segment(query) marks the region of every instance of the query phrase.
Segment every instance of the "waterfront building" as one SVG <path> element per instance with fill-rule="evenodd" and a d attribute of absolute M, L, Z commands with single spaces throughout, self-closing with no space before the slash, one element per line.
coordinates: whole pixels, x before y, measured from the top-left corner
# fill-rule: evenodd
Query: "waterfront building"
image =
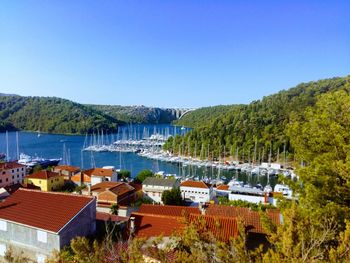
<path fill-rule="evenodd" d="M 149 198 L 150 199 L 156 203 L 162 203 L 162 196 L 163 192 L 167 190 L 171 190 L 174 188 L 179 186 L 179 181 L 175 179 L 171 179 L 154 177 L 148 177 L 143 181 L 142 185 L 142 189 L 145 198 Z"/>
<path fill-rule="evenodd" d="M 24 178 L 26 174 L 26 167 L 23 165 L 19 164 L 16 162 L 3 162 L 5 163 L 0 163 L 0 188 L 12 185 L 18 183 L 23 183 Z"/>
<path fill-rule="evenodd" d="M 212 186 L 201 181 L 193 181 L 189 180 L 181 183 L 180 188 L 181 194 L 185 201 L 190 200 L 191 202 L 202 203 L 209 202 L 213 197 L 213 190 Z"/>
<path fill-rule="evenodd" d="M 41 170 L 41 171 L 34 173 L 30 175 L 26 176 L 25 181 L 26 184 L 32 184 L 41 188 L 42 191 L 52 191 L 57 190 L 63 187 L 64 183 L 64 176 L 58 173 L 50 171 L 45 170 Z"/>
<path fill-rule="evenodd" d="M 96 200 L 94 197 L 69 194 L 38 191 L 34 190 L 18 189 L 17 191 L 0 204 L 0 262 L 4 261 L 3 257 L 7 250 L 11 249 L 13 253 L 17 255 L 21 254 L 26 257 L 37 263 L 45 262 L 46 258 L 55 250 L 59 251 L 65 246 L 70 244 L 71 239 L 80 236 L 87 236 L 95 233 L 96 225 Z"/>

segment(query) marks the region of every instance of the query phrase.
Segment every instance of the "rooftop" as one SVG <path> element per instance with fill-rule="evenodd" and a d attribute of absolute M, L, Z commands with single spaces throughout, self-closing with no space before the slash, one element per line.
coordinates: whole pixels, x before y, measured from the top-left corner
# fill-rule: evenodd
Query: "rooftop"
<path fill-rule="evenodd" d="M 199 188 L 209 189 L 209 186 L 205 183 L 201 181 L 194 181 L 188 180 L 190 181 L 186 181 L 182 182 L 180 186 L 182 187 L 186 187 Z"/>
<path fill-rule="evenodd" d="M 103 182 L 96 184 L 91 187 L 91 191 L 94 192 L 100 193 L 108 190 L 115 194 L 116 195 L 122 195 L 126 193 L 134 190 L 135 189 L 131 186 L 125 183 L 121 182 Z"/>
<path fill-rule="evenodd" d="M 196 207 L 177 206 L 165 205 L 160 205 L 142 204 L 140 207 L 138 212 L 141 213 L 145 214 L 162 215 L 178 217 L 180 217 L 191 214 L 200 214 L 200 210 Z"/>
<path fill-rule="evenodd" d="M 51 178 L 61 176 L 59 173 L 54 172 L 45 170 L 41 170 L 41 171 L 34 173 L 30 175 L 26 176 L 26 178 L 33 179 L 38 179 L 47 180 Z"/>
<path fill-rule="evenodd" d="M 227 185 L 219 185 L 217 188 L 217 190 L 226 191 L 230 190 L 229 189 L 229 186 Z"/>
<path fill-rule="evenodd" d="M 29 190 L 20 188 L 3 202 L 0 205 L 0 219 L 9 221 L 52 232 L 57 233 L 76 215 L 87 205 L 94 200 L 94 197 L 69 194 L 48 192 L 44 192 L 33 190 Z"/>
<path fill-rule="evenodd" d="M 19 168 L 23 168 L 26 166 L 21 164 L 20 164 L 15 161 L 11 161 L 13 162 L 6 162 L 0 163 L 0 169 L 5 169 L 3 170 L 12 169 Z"/>
<path fill-rule="evenodd" d="M 175 179 L 167 179 L 155 177 L 147 177 L 143 182 L 142 184 L 145 185 L 161 186 L 172 187 L 176 184 L 177 180 Z"/>
<path fill-rule="evenodd" d="M 128 221 L 129 218 L 128 217 L 124 217 L 116 215 L 112 215 L 112 214 L 100 212 L 96 212 L 96 220 L 103 221 L 121 222 L 125 222 Z"/>
<path fill-rule="evenodd" d="M 113 173 L 113 169 L 97 168 L 91 168 L 93 169 L 85 170 L 84 169 L 83 173 L 89 176 L 103 176 L 112 177 Z"/>
<path fill-rule="evenodd" d="M 80 168 L 75 166 L 65 165 L 57 165 L 59 166 L 55 166 L 54 169 L 59 170 L 63 170 L 71 172 L 76 172 L 80 171 Z"/>
<path fill-rule="evenodd" d="M 206 215 L 217 216 L 231 217 L 241 218 L 243 222 L 246 227 L 250 232 L 261 233 L 265 233 L 262 224 L 259 212 L 250 210 L 249 208 L 233 206 L 217 205 L 210 205 L 206 208 L 205 213 Z M 280 224 L 280 212 L 277 210 L 270 210 L 266 212 L 268 216 L 272 221 L 272 222 L 276 224 Z"/>

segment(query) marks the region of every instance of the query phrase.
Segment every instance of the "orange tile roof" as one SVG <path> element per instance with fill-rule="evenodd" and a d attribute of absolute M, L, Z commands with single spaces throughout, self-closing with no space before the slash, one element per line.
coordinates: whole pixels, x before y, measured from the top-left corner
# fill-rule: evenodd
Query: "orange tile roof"
<path fill-rule="evenodd" d="M 140 207 L 138 212 L 141 213 L 145 214 L 162 215 L 178 217 L 181 217 L 185 215 L 194 214 L 200 214 L 200 210 L 196 207 L 175 206 L 167 205 L 160 205 L 142 204 Z"/>
<path fill-rule="evenodd" d="M 80 171 L 80 168 L 75 166 L 65 165 L 57 165 L 59 166 L 55 166 L 54 169 L 61 170 L 63 170 L 71 172 L 76 172 Z"/>
<path fill-rule="evenodd" d="M 218 190 L 228 191 L 229 190 L 229 186 L 227 185 L 220 185 L 217 187 L 217 191 Z"/>
<path fill-rule="evenodd" d="M 94 197 L 69 194 L 37 191 L 36 190 L 18 189 L 14 194 L 7 198 L 4 202 L 0 203 L 0 219 L 6 220 L 25 225 L 57 233 L 76 215 L 88 204 L 94 201 Z"/>
<path fill-rule="evenodd" d="M 32 184 L 17 183 L 9 186 L 6 186 L 4 187 L 6 190 L 10 195 L 17 191 L 18 189 L 22 188 L 38 190 L 41 190 L 41 188 Z"/>
<path fill-rule="evenodd" d="M 54 177 L 57 177 L 62 176 L 58 173 L 45 170 L 41 170 L 41 171 L 34 173 L 30 175 L 26 176 L 26 178 L 33 179 L 38 179 L 47 180 Z"/>
<path fill-rule="evenodd" d="M 201 188 L 209 189 L 208 185 L 201 181 L 185 181 L 183 182 L 182 182 L 180 186 L 184 187 L 188 187 Z"/>
<path fill-rule="evenodd" d="M 94 192 L 100 193 L 108 190 L 115 194 L 116 195 L 122 195 L 128 192 L 130 192 L 134 191 L 134 188 L 131 186 L 125 183 L 119 182 L 102 182 L 97 184 L 96 184 L 91 187 L 91 191 Z"/>
<path fill-rule="evenodd" d="M 131 183 L 127 183 L 134 188 L 135 188 L 136 191 L 142 191 L 142 184 L 137 183 L 133 182 L 129 182 Z"/>
<path fill-rule="evenodd" d="M 96 212 L 96 220 L 105 221 L 109 221 L 109 220 L 113 222 L 124 222 L 128 221 L 128 217 L 125 217 L 114 215 L 107 213 L 100 212 Z"/>
<path fill-rule="evenodd" d="M 250 232 L 261 233 L 265 233 L 261 221 L 259 212 L 250 210 L 249 208 L 233 206 L 217 205 L 210 205 L 206 208 L 205 213 L 206 215 L 230 217 L 241 218 L 246 227 Z M 268 210 L 267 214 L 275 224 L 280 224 L 280 214 L 278 210 Z"/>
<path fill-rule="evenodd" d="M 15 161 L 11 161 L 13 162 L 6 162 L 0 163 L 0 169 L 5 169 L 3 170 L 12 169 L 19 168 L 23 168 L 26 166 L 21 164 L 20 164 Z"/>
<path fill-rule="evenodd" d="M 136 236 L 149 238 L 152 237 L 156 237 L 161 235 L 166 236 L 170 236 L 176 230 L 180 230 L 185 226 L 181 222 L 181 218 L 161 215 L 157 215 L 137 213 L 132 213 L 130 217 L 135 217 L 135 232 Z"/>
<path fill-rule="evenodd" d="M 112 177 L 113 173 L 113 171 L 112 169 L 96 168 L 91 168 L 93 169 L 85 170 L 84 169 L 83 173 L 89 176 L 103 176 Z"/>
<path fill-rule="evenodd" d="M 190 222 L 196 225 L 199 230 L 199 231 L 204 232 L 209 231 L 213 233 L 216 239 L 227 242 L 228 241 L 232 238 L 236 237 L 238 234 L 238 227 L 237 220 L 236 218 L 228 217 L 215 216 L 205 215 L 199 215 L 191 214 L 189 218 Z M 200 221 L 202 219 L 204 220 L 204 224 L 201 224 Z"/>
<path fill-rule="evenodd" d="M 88 175 L 83 173 L 78 173 L 76 174 L 71 177 L 71 181 L 78 183 L 82 182 L 83 183 L 90 183 L 91 181 L 91 176 Z"/>

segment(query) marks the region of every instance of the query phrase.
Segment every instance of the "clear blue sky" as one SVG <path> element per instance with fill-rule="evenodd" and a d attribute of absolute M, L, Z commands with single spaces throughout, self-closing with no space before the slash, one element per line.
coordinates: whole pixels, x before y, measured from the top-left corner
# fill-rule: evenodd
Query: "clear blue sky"
<path fill-rule="evenodd" d="M 214 0 L 210 1 L 174 0 L 104 1 L 40 0 L 2 0 L 0 4 L 0 92 L 24 95 L 58 96 L 83 103 L 108 104 L 195 107 L 222 104 L 245 103 L 293 86 L 301 82 L 350 74 L 350 1 L 260 1 Z"/>

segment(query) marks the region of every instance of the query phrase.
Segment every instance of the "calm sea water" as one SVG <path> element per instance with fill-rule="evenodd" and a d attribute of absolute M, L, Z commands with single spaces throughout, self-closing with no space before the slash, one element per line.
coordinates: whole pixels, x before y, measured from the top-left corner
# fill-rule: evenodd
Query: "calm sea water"
<path fill-rule="evenodd" d="M 137 173 L 144 169 L 149 169 L 155 172 L 160 171 L 164 171 L 165 173 L 185 175 L 207 176 L 211 178 L 216 178 L 219 171 L 213 169 L 193 167 L 189 166 L 182 168 L 175 164 L 147 159 L 136 154 L 132 153 L 104 152 L 91 152 L 81 151 L 85 142 L 89 142 L 90 138 L 86 140 L 86 136 L 74 135 L 61 135 L 41 133 L 39 138 L 38 133 L 32 132 L 19 132 L 19 152 L 32 156 L 48 158 L 61 158 L 65 160 L 69 159 L 69 164 L 87 169 L 92 167 L 113 166 L 131 171 L 132 176 L 136 176 Z M 146 133 L 151 134 L 158 132 L 168 134 L 183 134 L 190 129 L 185 130 L 178 127 L 165 124 L 157 125 L 144 125 L 122 126 L 119 130 L 119 134 L 104 136 L 105 141 L 110 141 L 127 137 L 140 138 Z M 224 176 L 228 179 L 234 177 L 245 182 L 254 185 L 258 183 L 266 186 L 267 180 L 267 176 L 253 176 L 243 173 L 238 173 L 234 171 L 220 171 L 220 176 Z M 17 158 L 17 153 L 16 132 L 8 132 L 9 152 L 9 157 L 13 160 Z M 6 153 L 6 133 L 0 133 L 0 152 Z M 274 179 L 270 178 L 271 184 L 274 184 Z"/>

